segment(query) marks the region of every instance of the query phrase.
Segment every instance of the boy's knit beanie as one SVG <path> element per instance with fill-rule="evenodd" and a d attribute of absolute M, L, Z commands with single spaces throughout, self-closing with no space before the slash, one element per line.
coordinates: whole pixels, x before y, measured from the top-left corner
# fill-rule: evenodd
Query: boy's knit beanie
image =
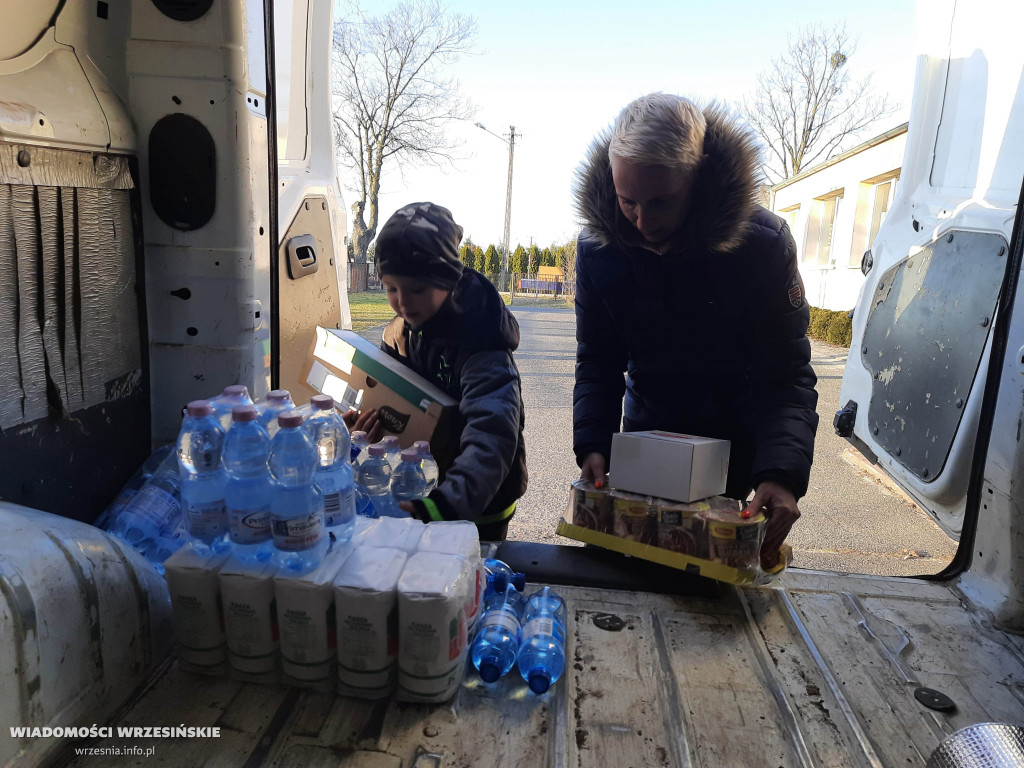
<path fill-rule="evenodd" d="M 375 253 L 378 274 L 382 276 L 390 274 L 417 278 L 426 283 L 448 290 L 453 289 L 462 275 L 463 264 L 459 257 L 458 248 L 464 229 L 455 223 L 449 209 L 426 201 L 407 205 L 395 212 L 384 225 L 376 238 Z"/>

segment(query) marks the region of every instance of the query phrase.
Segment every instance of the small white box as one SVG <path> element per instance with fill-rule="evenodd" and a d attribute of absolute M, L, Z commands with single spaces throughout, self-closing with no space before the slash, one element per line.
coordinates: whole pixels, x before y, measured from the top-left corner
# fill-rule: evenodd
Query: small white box
<path fill-rule="evenodd" d="M 228 659 L 233 677 L 247 682 L 273 684 L 279 681 L 279 648 L 273 577 L 278 568 L 272 560 L 262 563 L 247 563 L 232 556 L 221 569 L 218 578 L 220 586 L 228 651 Z"/>
<path fill-rule="evenodd" d="M 725 493 L 729 463 L 730 441 L 654 430 L 638 432 L 614 433 L 612 440 L 609 483 L 612 488 L 682 502 L 691 502 Z"/>
<path fill-rule="evenodd" d="M 280 649 L 283 677 L 286 684 L 323 691 L 333 691 L 335 686 L 335 667 L 337 654 L 335 608 L 333 582 L 354 548 L 347 544 L 333 546 L 319 567 L 311 572 L 298 576 L 280 570 L 274 579 L 274 585 L 280 634 Z"/>
<path fill-rule="evenodd" d="M 227 559 L 227 554 L 200 555 L 185 545 L 168 558 L 164 564 L 166 579 L 171 600 L 175 630 L 179 651 L 179 666 L 192 673 L 216 675 L 224 674 L 226 670 L 226 643 L 222 623 L 218 571 Z"/>

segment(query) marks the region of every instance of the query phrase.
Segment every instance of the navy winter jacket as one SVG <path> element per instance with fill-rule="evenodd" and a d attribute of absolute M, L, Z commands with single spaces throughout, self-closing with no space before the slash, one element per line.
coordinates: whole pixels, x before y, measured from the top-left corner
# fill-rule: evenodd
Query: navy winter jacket
<path fill-rule="evenodd" d="M 601 452 L 608 462 L 613 432 L 624 431 L 659 429 L 731 440 L 728 494 L 742 499 L 763 480 L 779 481 L 800 497 L 806 493 L 817 424 L 815 383 L 806 331 L 810 314 L 797 268 L 795 244 L 785 222 L 754 203 L 756 155 L 748 135 L 731 124 L 721 110 L 706 108 L 705 154 L 693 185 L 687 219 L 663 256 L 638 245 L 638 232 L 619 211 L 608 161 L 608 134 L 596 140 L 578 176 L 576 204 L 586 225 L 579 239 L 577 259 L 577 355 L 574 397 L 574 450 L 579 464 L 590 452 Z"/>
<path fill-rule="evenodd" d="M 398 316 L 385 327 L 380 347 L 459 401 L 459 420 L 450 445 L 431 445 L 441 473 L 439 483 L 429 496 L 444 520 L 470 520 L 480 525 L 501 522 L 512 517 L 503 513 L 525 492 L 528 479 L 523 434 L 525 421 L 519 373 L 512 354 L 520 340 L 518 323 L 492 284 L 475 270 L 466 268 L 452 294 L 435 316 L 414 331 Z"/>

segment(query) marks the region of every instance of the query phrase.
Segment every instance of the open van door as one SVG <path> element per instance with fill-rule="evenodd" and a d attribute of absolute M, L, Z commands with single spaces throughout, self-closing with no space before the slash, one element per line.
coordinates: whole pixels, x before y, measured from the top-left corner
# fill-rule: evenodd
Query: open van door
<path fill-rule="evenodd" d="M 1008 494 L 1019 451 L 1021 402 L 1024 395 L 1024 341 L 1012 303 L 1020 262 L 1018 204 L 1024 175 L 1024 50 L 1019 41 L 1019 26 L 1004 16 L 1021 13 L 1012 3 L 919 3 L 919 54 L 905 159 L 896 200 L 862 264 L 866 277 L 853 317 L 853 339 L 834 427 L 877 463 L 953 537 L 962 539 L 959 569 L 970 563 L 975 508 L 986 515 L 996 494 Z M 1009 409 L 997 414 L 995 397 Z"/>

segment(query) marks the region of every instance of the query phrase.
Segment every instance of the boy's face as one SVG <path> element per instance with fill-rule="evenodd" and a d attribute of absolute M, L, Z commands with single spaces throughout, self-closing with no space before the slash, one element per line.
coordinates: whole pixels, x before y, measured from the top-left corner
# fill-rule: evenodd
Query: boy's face
<path fill-rule="evenodd" d="M 442 306 L 449 295 L 449 291 L 423 282 L 417 278 L 395 275 L 385 275 L 380 279 L 386 290 L 389 304 L 393 311 L 404 319 L 412 328 L 418 328 L 432 318 Z"/>

